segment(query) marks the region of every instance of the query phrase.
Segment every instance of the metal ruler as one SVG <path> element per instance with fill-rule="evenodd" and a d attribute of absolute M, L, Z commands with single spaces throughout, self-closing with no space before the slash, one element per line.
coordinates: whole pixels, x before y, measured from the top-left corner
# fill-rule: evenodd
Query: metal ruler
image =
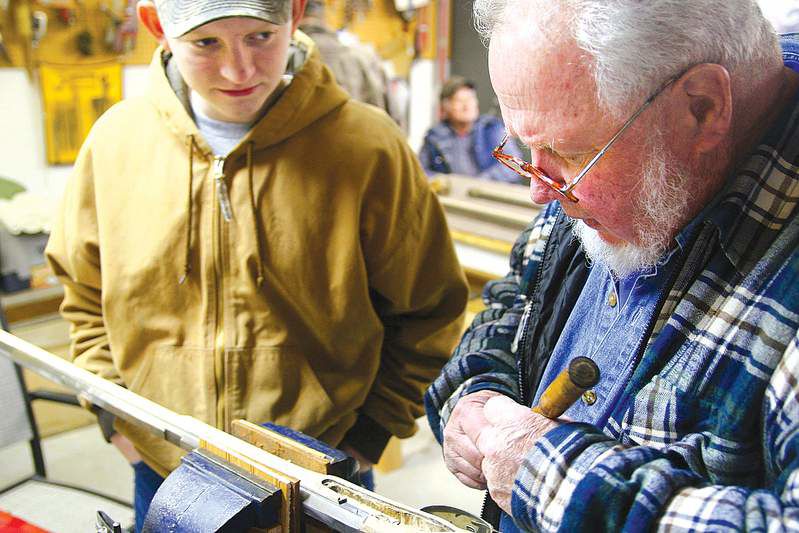
<path fill-rule="evenodd" d="M 0 354 L 46 378 L 67 387 L 92 404 L 106 410 L 127 421 L 140 425 L 161 438 L 188 451 L 200 448 L 213 451 L 238 467 L 244 467 L 254 474 L 264 473 L 265 478 L 274 477 L 275 473 L 299 480 L 298 509 L 302 515 L 310 517 L 335 531 L 351 532 L 362 531 L 390 531 L 455 532 L 464 531 L 443 519 L 391 500 L 334 476 L 320 474 L 301 467 L 187 415 L 180 415 L 109 381 L 103 379 L 0 329 Z M 299 516 L 281 523 L 283 532 L 298 532 Z"/>

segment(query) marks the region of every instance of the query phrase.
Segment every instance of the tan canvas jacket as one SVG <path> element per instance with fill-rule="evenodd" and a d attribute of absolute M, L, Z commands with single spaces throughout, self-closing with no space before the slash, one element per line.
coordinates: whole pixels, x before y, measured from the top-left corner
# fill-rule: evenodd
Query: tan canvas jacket
<path fill-rule="evenodd" d="M 441 209 L 406 141 L 385 113 L 349 99 L 335 83 L 305 36 L 294 36 L 309 55 L 284 92 L 238 147 L 224 160 L 215 161 L 184 105 L 168 82 L 159 50 L 150 68 L 148 95 L 123 101 L 107 112 L 95 125 L 78 158 L 45 254 L 66 290 L 61 312 L 72 324 L 72 351 L 75 363 L 163 405 L 228 431 L 233 418 L 287 425 L 336 445 L 361 412 L 399 438 L 413 434 L 415 418 L 422 414 L 422 393 L 447 359 L 459 333 L 467 291 Z M 118 424 L 151 466 L 164 476 L 179 464 L 180 450 L 128 424 Z M 230 221 L 223 217 L 218 182 L 223 180 L 230 202 Z"/>

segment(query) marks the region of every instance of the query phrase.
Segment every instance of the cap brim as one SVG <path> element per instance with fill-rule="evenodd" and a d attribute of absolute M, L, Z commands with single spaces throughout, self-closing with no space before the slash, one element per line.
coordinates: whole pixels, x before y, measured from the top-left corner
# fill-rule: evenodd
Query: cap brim
<path fill-rule="evenodd" d="M 161 13 L 165 10 L 159 10 L 159 16 L 164 33 L 167 37 L 174 38 L 179 37 L 203 25 L 219 19 L 235 17 L 245 17 L 259 19 L 277 25 L 282 25 L 290 21 L 291 15 L 291 1 L 279 0 L 272 2 L 249 0 L 237 0 L 233 2 L 226 0 L 214 0 L 198 1 L 194 0 L 190 3 L 175 1 L 169 7 L 175 10 L 171 13 Z"/>

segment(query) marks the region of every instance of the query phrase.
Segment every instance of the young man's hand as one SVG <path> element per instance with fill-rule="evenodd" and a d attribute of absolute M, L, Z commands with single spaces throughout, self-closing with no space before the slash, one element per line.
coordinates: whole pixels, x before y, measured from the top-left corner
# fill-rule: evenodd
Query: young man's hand
<path fill-rule="evenodd" d="M 131 465 L 139 462 L 142 460 L 141 456 L 128 438 L 119 433 L 114 433 L 110 438 L 110 442 L 117 448 Z"/>
<path fill-rule="evenodd" d="M 346 444 L 342 444 L 340 447 L 341 450 L 352 457 L 357 460 L 359 467 L 359 472 L 363 473 L 367 471 L 373 467 L 373 463 L 370 461 L 363 455 L 350 445 Z"/>

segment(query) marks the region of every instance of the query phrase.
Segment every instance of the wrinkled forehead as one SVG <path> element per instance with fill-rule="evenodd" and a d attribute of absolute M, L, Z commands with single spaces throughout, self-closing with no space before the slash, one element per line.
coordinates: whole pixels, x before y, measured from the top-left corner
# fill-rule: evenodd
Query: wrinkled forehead
<path fill-rule="evenodd" d="M 499 101 L 506 124 L 516 134 L 533 129 L 541 129 L 536 125 L 543 121 L 568 124 L 582 119 L 590 120 L 598 114 L 595 82 L 591 72 L 592 58 L 577 46 L 573 39 L 568 35 L 556 32 L 543 33 L 535 30 L 535 24 L 529 20 L 535 14 L 522 12 L 518 17 L 509 17 L 504 24 L 498 26 L 492 36 L 489 49 L 489 69 L 492 85 Z"/>

